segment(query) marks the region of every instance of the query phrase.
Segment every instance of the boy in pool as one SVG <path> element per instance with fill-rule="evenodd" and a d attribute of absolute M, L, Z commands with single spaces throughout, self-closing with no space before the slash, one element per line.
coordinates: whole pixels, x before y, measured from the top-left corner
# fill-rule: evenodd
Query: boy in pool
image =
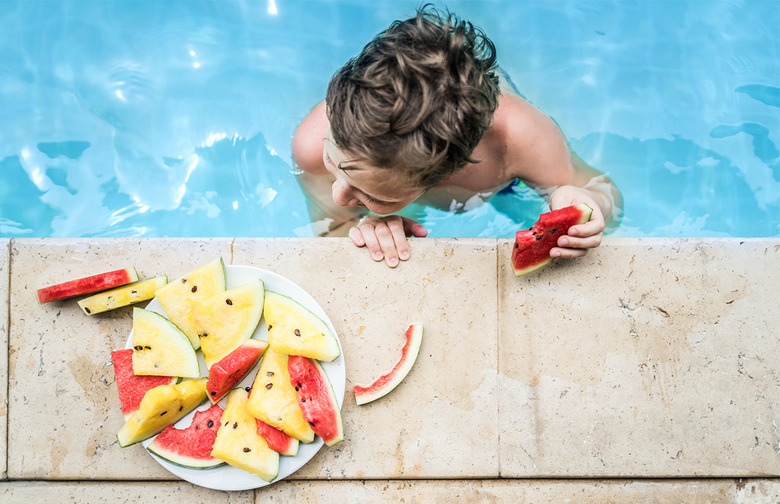
<path fill-rule="evenodd" d="M 581 160 L 570 148 L 555 122 L 518 95 L 500 85 L 494 45 L 479 29 L 449 13 L 444 15 L 425 5 L 410 20 L 394 22 L 337 72 L 328 86 L 326 99 L 315 106 L 294 132 L 292 153 L 313 222 L 327 222 L 327 236 L 349 236 L 357 247 L 366 246 L 373 259 L 394 267 L 411 256 L 407 236 L 425 237 L 428 230 L 414 220 L 394 214 L 413 202 L 446 209 L 485 201 L 518 178 L 548 198 L 552 210 L 583 202 L 594 209 L 589 222 L 572 227 L 549 254 L 554 257 L 575 258 L 600 245 L 606 220 L 620 213 L 621 195 L 609 178 Z"/>

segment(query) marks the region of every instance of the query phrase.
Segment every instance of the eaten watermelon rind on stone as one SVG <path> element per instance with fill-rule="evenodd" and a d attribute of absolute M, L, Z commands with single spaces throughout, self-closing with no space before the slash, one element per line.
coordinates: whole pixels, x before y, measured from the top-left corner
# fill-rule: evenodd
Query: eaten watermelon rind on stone
<path fill-rule="evenodd" d="M 407 375 L 416 361 L 422 341 L 423 327 L 421 323 L 414 323 L 409 325 L 405 333 L 406 341 L 401 353 L 400 357 L 391 370 L 382 375 L 369 385 L 356 385 L 353 389 L 357 405 L 363 405 L 376 400 L 384 396 L 396 388 Z"/>

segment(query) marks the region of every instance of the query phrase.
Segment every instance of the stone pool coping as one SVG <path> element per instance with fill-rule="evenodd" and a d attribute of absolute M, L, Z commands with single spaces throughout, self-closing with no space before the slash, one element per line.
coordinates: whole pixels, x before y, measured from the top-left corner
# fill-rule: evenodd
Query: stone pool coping
<path fill-rule="evenodd" d="M 515 279 L 509 267 L 510 240 L 477 239 L 414 239 L 412 259 L 393 271 L 342 239 L 22 239 L 0 240 L 0 292 L 6 293 L 7 310 L 0 311 L 0 376 L 9 383 L 0 385 L 0 494 L 5 502 L 27 502 L 38 491 L 55 500 L 71 493 L 82 503 L 150 492 L 176 493 L 177 503 L 205 494 L 227 502 L 274 501 L 337 502 L 349 495 L 357 501 L 398 502 L 409 492 L 437 503 L 469 498 L 477 502 L 516 502 L 519 495 L 538 502 L 559 502 L 567 494 L 572 499 L 643 501 L 650 494 L 659 502 L 775 502 L 780 494 L 780 431 L 777 427 L 780 311 L 769 295 L 780 282 L 780 239 L 609 239 L 583 259 L 557 262 L 531 275 Z M 274 271 L 299 284 L 324 307 L 340 336 L 348 371 L 343 412 L 346 441 L 322 451 L 290 479 L 253 492 L 216 493 L 182 482 L 156 464 L 140 446 L 119 449 L 113 436 L 121 425 L 109 352 L 124 345 L 131 323 L 129 308 L 86 318 L 73 301 L 38 305 L 33 291 L 48 284 L 134 264 L 142 278 L 166 274 L 172 279 L 220 255 L 227 264 L 246 264 Z M 420 320 L 427 329 L 419 359 L 405 383 L 381 401 L 358 408 L 349 392 L 353 384 L 368 381 L 394 357 L 407 323 Z"/>

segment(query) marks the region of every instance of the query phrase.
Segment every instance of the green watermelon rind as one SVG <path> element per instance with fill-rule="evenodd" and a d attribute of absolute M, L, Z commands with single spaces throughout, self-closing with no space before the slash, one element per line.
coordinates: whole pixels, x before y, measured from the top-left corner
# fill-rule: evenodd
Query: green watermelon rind
<path fill-rule="evenodd" d="M 288 373 L 290 370 L 290 362 L 295 362 L 295 359 L 302 359 L 312 363 L 314 368 L 321 377 L 321 381 L 324 383 L 327 390 L 327 396 L 337 424 L 338 430 L 335 436 L 326 439 L 319 433 L 316 425 L 312 426 L 312 430 L 319 435 L 327 446 L 332 446 L 344 440 L 344 432 L 342 419 L 338 400 L 328 377 L 318 360 L 302 356 L 290 356 L 288 363 Z M 298 402 L 303 414 L 305 420 L 311 424 L 313 420 L 309 414 L 311 408 L 300 400 L 298 396 Z M 291 382 L 297 391 L 297 380 L 293 377 L 293 373 L 289 373 Z"/>
<path fill-rule="evenodd" d="M 548 252 L 548 256 L 543 259 L 536 262 L 525 267 L 517 267 L 515 258 L 520 241 L 520 235 L 529 232 L 537 226 L 539 219 L 529 230 L 518 231 L 513 246 L 510 263 L 515 276 L 517 277 L 525 275 L 537 270 L 551 263 L 554 258 L 550 257 Z M 589 221 L 593 211 L 591 207 L 584 203 L 580 203 L 572 206 L 573 208 L 577 208 L 581 213 L 580 217 L 573 223 L 569 225 L 571 226 L 585 223 Z M 567 226 L 560 235 L 562 235 L 569 231 Z"/>
<path fill-rule="evenodd" d="M 155 443 L 156 437 L 146 448 L 149 452 L 162 459 L 168 462 L 181 467 L 192 469 L 200 469 L 204 470 L 216 468 L 227 464 L 221 460 L 214 457 L 210 459 L 198 459 L 193 457 L 189 457 L 167 450 L 163 447 Z M 217 425 L 219 425 L 220 419 L 216 419 Z"/>

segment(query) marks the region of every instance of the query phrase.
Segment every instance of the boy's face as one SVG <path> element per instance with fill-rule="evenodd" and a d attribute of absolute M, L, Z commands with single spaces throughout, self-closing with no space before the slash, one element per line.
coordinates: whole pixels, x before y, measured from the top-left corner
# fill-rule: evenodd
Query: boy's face
<path fill-rule="evenodd" d="M 332 197 L 335 203 L 341 206 L 362 206 L 377 214 L 388 215 L 399 211 L 411 203 L 423 194 L 423 190 L 410 185 L 404 174 L 394 170 L 376 167 L 358 159 L 346 152 L 339 149 L 334 142 L 329 129 L 324 141 L 323 160 L 325 167 L 335 178 L 332 188 Z"/>

